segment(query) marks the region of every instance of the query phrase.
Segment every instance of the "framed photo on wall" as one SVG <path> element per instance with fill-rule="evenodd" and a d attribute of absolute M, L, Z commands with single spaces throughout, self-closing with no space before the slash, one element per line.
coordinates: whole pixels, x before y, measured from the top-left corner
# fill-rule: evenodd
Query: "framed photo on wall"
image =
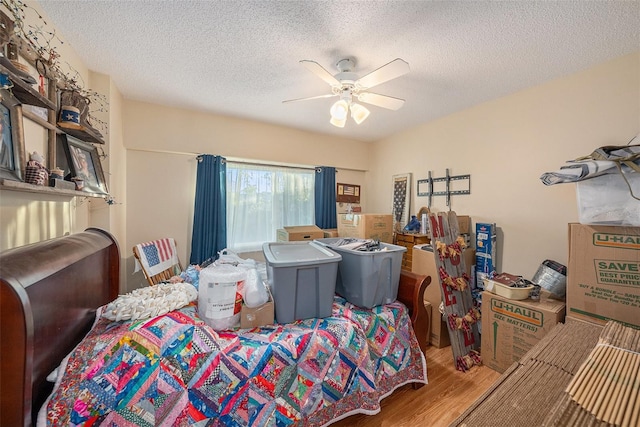
<path fill-rule="evenodd" d="M 26 163 L 22 111 L 22 107 L 19 101 L 8 91 L 4 89 L 0 89 L 0 138 L 2 138 L 0 145 L 0 178 L 18 181 L 24 181 Z"/>
<path fill-rule="evenodd" d="M 60 136 L 66 157 L 68 169 L 72 179 L 74 178 L 83 180 L 83 186 L 82 191 L 107 195 L 108 191 L 105 178 L 98 153 L 96 147 L 88 143 L 66 134 Z"/>
<path fill-rule="evenodd" d="M 401 232 L 404 226 L 408 223 L 409 219 L 411 191 L 411 174 L 412 173 L 393 175 L 393 193 L 392 202 L 393 224 L 393 230 L 396 232 Z"/>
<path fill-rule="evenodd" d="M 337 183 L 337 190 L 336 201 L 344 203 L 351 203 L 360 204 L 360 185 Z"/>

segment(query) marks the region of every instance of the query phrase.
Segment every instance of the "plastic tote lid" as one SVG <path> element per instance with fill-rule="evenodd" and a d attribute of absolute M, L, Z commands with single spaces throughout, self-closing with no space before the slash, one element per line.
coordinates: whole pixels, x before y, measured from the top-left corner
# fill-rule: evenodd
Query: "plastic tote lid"
<path fill-rule="evenodd" d="M 341 255 L 316 242 L 304 241 L 306 242 L 269 242 L 263 244 L 263 251 L 266 261 L 273 266 L 280 267 L 284 267 L 310 265 L 338 262 L 342 259 Z"/>

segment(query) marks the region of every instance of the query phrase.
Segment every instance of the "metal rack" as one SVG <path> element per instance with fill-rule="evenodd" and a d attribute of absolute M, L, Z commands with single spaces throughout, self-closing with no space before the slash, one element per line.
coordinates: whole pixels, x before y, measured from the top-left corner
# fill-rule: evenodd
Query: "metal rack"
<path fill-rule="evenodd" d="M 432 196 L 446 196 L 446 206 L 450 206 L 451 199 L 451 195 L 463 195 L 470 194 L 470 174 L 464 175 L 451 176 L 447 167 L 446 174 L 444 177 L 433 178 L 430 170 L 428 173 L 428 179 L 417 180 L 417 196 L 428 196 L 428 207 L 430 208 L 432 204 Z M 463 186 L 467 183 L 465 188 L 461 189 L 451 190 L 451 181 L 461 181 Z M 439 182 L 445 182 L 446 188 L 444 191 L 434 191 L 434 184 Z"/>

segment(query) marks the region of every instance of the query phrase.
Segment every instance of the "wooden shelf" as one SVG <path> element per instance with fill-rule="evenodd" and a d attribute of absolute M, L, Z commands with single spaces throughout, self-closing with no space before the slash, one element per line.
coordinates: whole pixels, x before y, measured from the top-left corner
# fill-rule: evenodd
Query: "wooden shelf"
<path fill-rule="evenodd" d="M 13 74 L 0 64 L 0 72 L 9 75 L 14 85 L 12 89 L 13 94 L 20 102 L 38 107 L 47 108 L 54 111 L 56 110 L 55 104 L 43 96 L 29 85 Z M 62 123 L 58 123 L 57 127 L 27 110 L 23 110 L 23 115 L 34 122 L 39 124 L 46 128 L 60 133 L 64 132 L 85 142 L 100 144 L 106 144 L 101 135 L 92 129 L 81 126 L 79 128 L 73 127 L 69 127 Z"/>
<path fill-rule="evenodd" d="M 104 198 L 106 195 L 81 191 L 71 190 L 44 186 L 34 185 L 22 182 L 3 179 L 0 182 L 0 190 L 6 190 L 46 194 L 58 196 L 64 196 L 77 197 L 75 196 L 85 197 Z"/>
<path fill-rule="evenodd" d="M 105 142 L 101 136 L 91 129 L 82 126 L 76 127 L 72 127 L 68 126 L 63 123 L 58 123 L 57 126 L 65 133 L 81 140 L 85 142 L 101 144 L 105 144 Z"/>
<path fill-rule="evenodd" d="M 23 117 L 28 119 L 44 127 L 57 133 L 63 133 L 63 131 L 52 124 L 45 120 L 41 117 L 26 109 L 25 110 L 23 105 Z"/>
<path fill-rule="evenodd" d="M 23 103 L 33 105 L 50 109 L 56 111 L 56 104 L 41 94 L 29 84 L 25 82 L 18 76 L 5 67 L 0 64 L 0 72 L 9 76 L 9 78 L 13 84 L 12 92 L 17 99 Z"/>

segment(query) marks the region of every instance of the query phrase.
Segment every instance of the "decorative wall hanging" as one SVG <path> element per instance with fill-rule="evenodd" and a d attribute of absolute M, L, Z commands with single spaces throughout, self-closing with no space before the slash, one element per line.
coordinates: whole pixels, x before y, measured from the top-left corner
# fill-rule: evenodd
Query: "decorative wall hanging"
<path fill-rule="evenodd" d="M 22 108 L 20 102 L 8 91 L 0 88 L 0 178 L 18 181 L 23 181 L 25 176 L 26 158 L 24 143 Z"/>
<path fill-rule="evenodd" d="M 90 144 L 68 135 L 61 135 L 71 177 L 77 181 L 82 181 L 81 188 L 76 184 L 76 188 L 91 193 L 107 195 L 108 191 L 103 171 L 96 147 Z"/>
<path fill-rule="evenodd" d="M 411 174 L 412 173 L 393 175 L 393 193 L 392 202 L 393 228 L 394 232 L 401 232 L 403 227 L 407 224 L 409 218 L 411 189 Z"/>
<path fill-rule="evenodd" d="M 344 203 L 351 203 L 360 204 L 360 186 L 358 185 L 347 184 L 341 183 L 337 183 L 337 192 L 336 201 Z"/>
<path fill-rule="evenodd" d="M 80 109 L 80 119 L 81 131 L 86 134 L 78 137 L 84 140 L 89 136 L 94 143 L 104 143 L 102 134 L 108 131 L 108 124 L 97 117 L 97 113 L 108 113 L 108 98 L 104 95 L 87 88 L 81 74 L 62 58 L 58 51 L 65 42 L 57 34 L 55 28 L 47 22 L 37 10 L 22 0 L 2 0 L 5 11 L 0 11 L 0 47 L 6 44 L 15 46 L 15 53 L 26 59 L 30 63 L 35 66 L 39 78 L 38 91 L 43 98 L 47 98 L 45 87 L 47 79 L 55 80 L 56 86 L 64 91 L 74 92 L 84 99 L 77 99 L 70 103 L 62 99 L 59 105 L 74 106 Z M 0 60 L 6 59 L 8 63 L 11 57 L 7 58 L 0 52 Z M 37 82 L 30 76 L 33 80 L 33 85 Z M 87 106 L 81 105 L 86 101 Z M 72 132 L 79 132 L 76 128 Z"/>
<path fill-rule="evenodd" d="M 61 90 L 60 95 L 60 111 L 59 115 L 58 126 L 68 129 L 83 130 L 87 130 L 93 134 L 101 136 L 100 132 L 91 125 L 89 109 L 90 101 L 89 97 L 83 95 L 79 92 L 75 90 Z M 99 139 L 95 142 L 105 143 Z"/>

